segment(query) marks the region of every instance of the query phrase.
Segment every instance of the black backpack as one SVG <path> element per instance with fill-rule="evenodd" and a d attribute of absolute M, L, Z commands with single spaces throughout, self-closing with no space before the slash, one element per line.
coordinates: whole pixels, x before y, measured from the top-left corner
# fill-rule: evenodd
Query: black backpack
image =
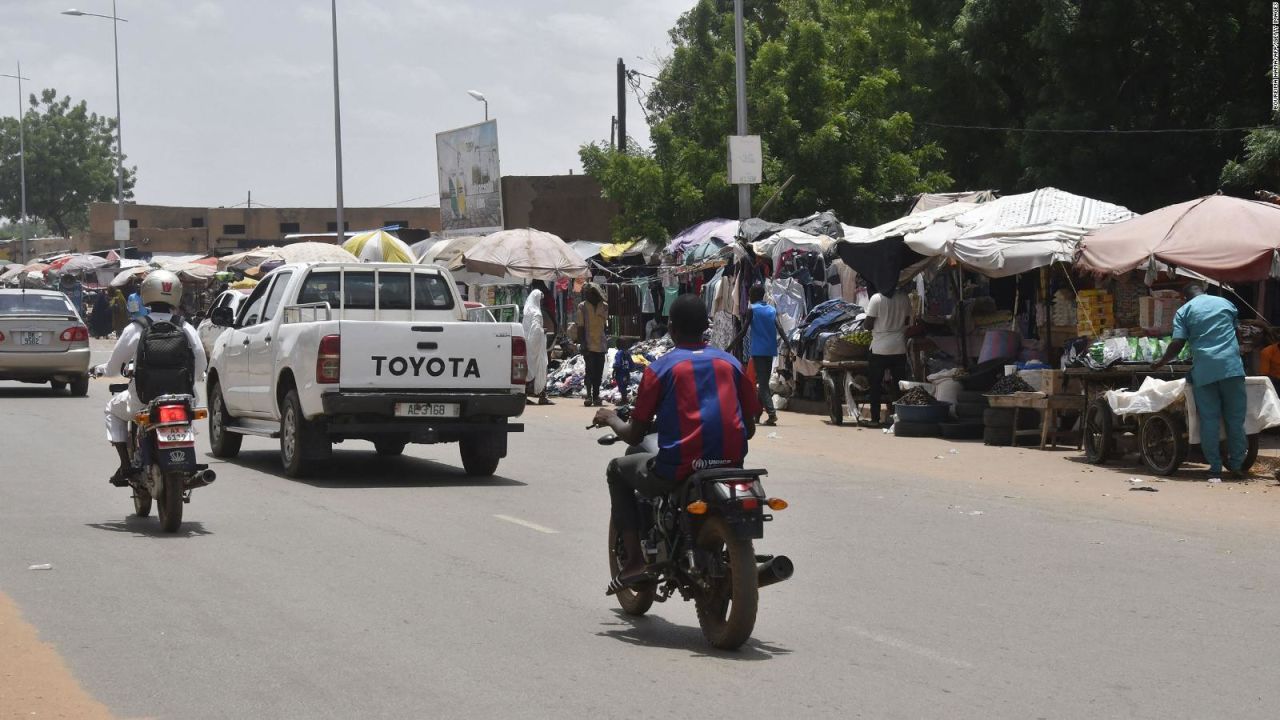
<path fill-rule="evenodd" d="M 141 401 L 147 403 L 161 396 L 171 394 L 194 394 L 194 354 L 180 316 L 170 321 L 155 321 L 149 316 L 138 319 L 141 331 L 136 353 L 134 375 L 135 388 Z"/>

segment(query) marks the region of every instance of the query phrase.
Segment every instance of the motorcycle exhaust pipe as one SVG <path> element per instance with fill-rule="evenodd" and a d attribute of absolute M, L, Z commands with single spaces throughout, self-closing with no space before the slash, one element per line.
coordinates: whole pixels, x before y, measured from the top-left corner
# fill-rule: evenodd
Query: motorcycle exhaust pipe
<path fill-rule="evenodd" d="M 757 570 L 758 588 L 764 587 L 785 581 L 793 575 L 794 565 L 788 557 L 779 555 L 759 565 Z"/>
<path fill-rule="evenodd" d="M 188 490 L 206 486 L 212 483 L 216 480 L 216 472 L 210 469 L 206 469 L 198 471 L 192 475 L 185 485 Z"/>

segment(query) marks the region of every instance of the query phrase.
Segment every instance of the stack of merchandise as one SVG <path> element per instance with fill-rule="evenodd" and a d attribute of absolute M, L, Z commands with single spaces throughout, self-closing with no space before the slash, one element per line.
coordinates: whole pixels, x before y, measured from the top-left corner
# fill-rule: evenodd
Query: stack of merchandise
<path fill-rule="evenodd" d="M 1114 303 L 1116 322 L 1116 328 L 1134 328 L 1139 326 L 1139 312 L 1141 302 L 1148 298 L 1148 288 L 1131 274 L 1119 277 L 1115 284 L 1115 298 Z"/>
<path fill-rule="evenodd" d="M 1077 331 L 1081 336 L 1098 337 L 1104 332 L 1116 328 L 1114 309 L 1114 298 L 1112 294 L 1103 290 L 1083 290 L 1078 293 L 1077 300 Z"/>
<path fill-rule="evenodd" d="M 549 396 L 585 398 L 585 358 L 579 354 L 565 360 L 548 377 L 547 392 Z M 657 359 L 673 349 L 674 345 L 669 336 L 658 339 L 643 341 L 633 345 L 627 350 L 631 354 L 632 366 L 630 376 L 629 399 L 633 399 L 645 368 Z M 606 354 L 604 375 L 602 381 L 601 400 L 619 405 L 623 400 L 613 370 L 618 350 L 610 348 Z"/>
<path fill-rule="evenodd" d="M 1173 316 L 1182 304 L 1181 294 L 1176 291 L 1164 290 L 1153 291 L 1151 296 L 1139 298 L 1139 326 L 1150 335 L 1171 335 L 1173 327 Z"/>

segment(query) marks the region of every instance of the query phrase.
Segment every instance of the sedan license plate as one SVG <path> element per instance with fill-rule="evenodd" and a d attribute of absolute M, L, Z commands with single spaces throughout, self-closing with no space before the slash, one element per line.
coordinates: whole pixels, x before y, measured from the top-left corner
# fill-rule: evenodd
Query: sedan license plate
<path fill-rule="evenodd" d="M 45 345 L 44 338 L 45 332 L 21 332 L 19 335 L 21 345 L 26 346 Z"/>
<path fill-rule="evenodd" d="M 157 440 L 163 445 L 194 442 L 194 435 L 193 430 L 189 427 L 181 427 L 163 428 L 156 429 Z"/>
<path fill-rule="evenodd" d="M 459 416 L 459 405 L 455 403 L 395 403 L 395 416 L 400 417 L 449 418 L 455 418 Z"/>

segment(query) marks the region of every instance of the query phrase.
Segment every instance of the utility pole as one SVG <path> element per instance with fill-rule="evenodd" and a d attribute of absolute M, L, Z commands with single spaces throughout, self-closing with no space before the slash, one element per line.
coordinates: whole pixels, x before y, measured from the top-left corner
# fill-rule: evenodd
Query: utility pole
<path fill-rule="evenodd" d="M 22 81 L 27 79 L 22 76 L 20 60 L 17 64 L 17 75 L 0 74 L 0 76 L 17 80 L 19 106 L 18 107 L 20 182 L 20 213 L 18 226 L 20 235 L 21 247 L 21 260 L 24 265 L 28 260 L 28 252 L 26 226 L 27 212 L 26 193 L 25 158 L 25 134 L 24 125 L 25 105 L 22 87 Z"/>
<path fill-rule="evenodd" d="M 734 0 L 735 24 L 737 135 L 745 137 L 748 133 L 748 124 L 746 94 L 746 65 L 743 0 Z M 739 184 L 739 217 L 744 220 L 751 217 L 751 186 L 747 184 Z"/>
<path fill-rule="evenodd" d="M 617 115 L 611 117 L 610 146 L 613 150 L 617 149 L 616 135 L 617 127 Z"/>
<path fill-rule="evenodd" d="M 617 149 L 623 153 L 627 153 L 626 110 L 626 67 L 623 59 L 619 58 L 617 62 Z"/>
<path fill-rule="evenodd" d="M 334 97 L 335 133 L 336 187 L 336 230 L 339 245 L 345 240 L 342 151 L 340 101 L 339 88 L 338 37 L 336 6 L 336 0 L 331 1 L 333 48 L 333 75 Z"/>

